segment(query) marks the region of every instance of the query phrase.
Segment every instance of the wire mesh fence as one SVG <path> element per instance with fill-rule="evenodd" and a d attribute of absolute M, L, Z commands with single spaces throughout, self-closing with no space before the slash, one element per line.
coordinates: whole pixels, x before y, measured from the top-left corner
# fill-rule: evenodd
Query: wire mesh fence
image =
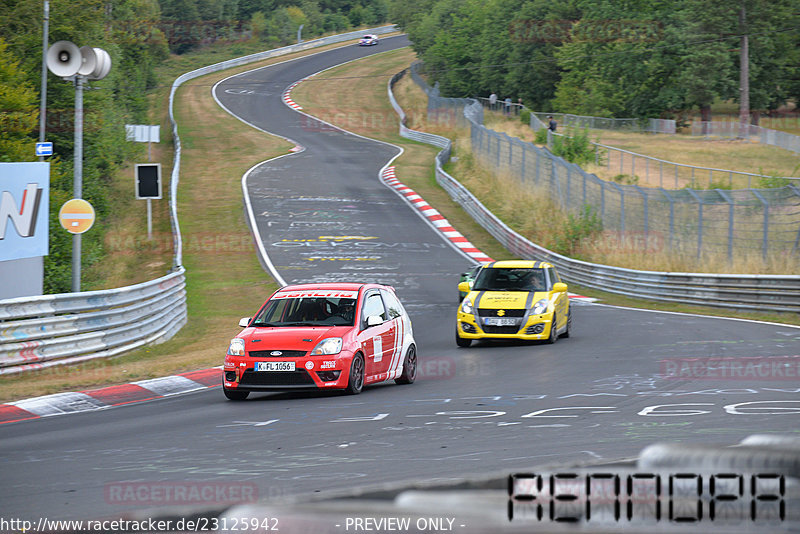
<path fill-rule="evenodd" d="M 765 258 L 771 254 L 800 254 L 800 189 L 794 184 L 768 189 L 722 189 L 704 190 L 687 187 L 672 190 L 605 181 L 575 165 L 553 155 L 549 150 L 483 127 L 483 106 L 475 99 L 440 98 L 437 88 L 430 88 L 412 67 L 412 78 L 427 91 L 429 118 L 451 117 L 457 125 L 469 127 L 472 152 L 481 163 L 494 171 L 509 174 L 530 190 L 546 194 L 565 210 L 575 213 L 583 213 L 587 207 L 601 220 L 604 229 L 638 241 L 646 247 L 662 247 L 666 250 L 702 255 L 706 253 L 726 254 L 730 260 L 736 255 L 760 254 Z"/>
<path fill-rule="evenodd" d="M 567 128 L 583 128 L 608 130 L 670 134 L 676 134 L 676 121 L 667 119 L 643 118 L 610 118 L 557 113 L 531 112 L 531 125 L 534 130 L 545 127 L 551 117 L 560 125 Z"/>
<path fill-rule="evenodd" d="M 743 125 L 737 121 L 698 121 L 692 123 L 692 135 L 709 137 L 738 138 L 744 137 L 751 138 L 757 138 L 761 144 L 771 145 L 798 153 L 800 153 L 800 137 L 789 133 L 753 125 Z"/>

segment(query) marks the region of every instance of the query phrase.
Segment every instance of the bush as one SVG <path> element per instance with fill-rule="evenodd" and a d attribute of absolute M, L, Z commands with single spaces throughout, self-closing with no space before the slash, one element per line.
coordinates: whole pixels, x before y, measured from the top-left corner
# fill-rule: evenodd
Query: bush
<path fill-rule="evenodd" d="M 530 124 L 531 111 L 525 108 L 523 108 L 519 116 L 522 123 L 526 125 Z"/>
<path fill-rule="evenodd" d="M 633 185 L 637 185 L 639 182 L 639 178 L 637 175 L 617 174 L 612 179 L 614 182 L 622 184 Z"/>
<path fill-rule="evenodd" d="M 554 136 L 552 152 L 568 161 L 579 165 L 588 163 L 594 161 L 594 148 L 589 139 L 588 128 L 580 131 L 574 132 L 568 130 L 564 136 Z"/>
<path fill-rule="evenodd" d="M 547 134 L 548 130 L 545 128 L 540 128 L 535 134 L 535 143 L 541 145 L 546 145 L 547 143 Z"/>
<path fill-rule="evenodd" d="M 555 251 L 560 254 L 576 258 L 580 258 L 580 249 L 584 241 L 597 238 L 603 232 L 603 226 L 602 221 L 593 208 L 589 205 L 585 205 L 579 215 L 569 214 L 567 221 L 563 229 L 563 233 L 556 238 Z"/>

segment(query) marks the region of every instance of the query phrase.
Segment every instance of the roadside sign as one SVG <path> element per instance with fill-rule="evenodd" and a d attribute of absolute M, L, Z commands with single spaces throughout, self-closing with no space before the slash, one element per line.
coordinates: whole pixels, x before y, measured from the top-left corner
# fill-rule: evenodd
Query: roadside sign
<path fill-rule="evenodd" d="M 95 213 L 93 207 L 86 201 L 82 199 L 71 199 L 62 206 L 59 213 L 59 220 L 63 228 L 73 234 L 82 234 L 91 228 L 95 220 Z"/>
<path fill-rule="evenodd" d="M 162 199 L 161 186 L 161 163 L 149 163 L 147 164 L 135 164 L 136 194 L 137 199 Z"/>
<path fill-rule="evenodd" d="M 35 154 L 37 157 L 52 156 L 53 154 L 53 142 L 37 142 L 35 146 Z"/>

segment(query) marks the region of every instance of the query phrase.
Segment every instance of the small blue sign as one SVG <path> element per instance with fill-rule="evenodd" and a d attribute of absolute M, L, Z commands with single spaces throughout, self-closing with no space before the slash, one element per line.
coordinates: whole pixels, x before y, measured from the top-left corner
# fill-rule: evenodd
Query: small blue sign
<path fill-rule="evenodd" d="M 38 157 L 49 156 L 53 155 L 53 142 L 37 142 L 35 149 L 35 155 Z"/>

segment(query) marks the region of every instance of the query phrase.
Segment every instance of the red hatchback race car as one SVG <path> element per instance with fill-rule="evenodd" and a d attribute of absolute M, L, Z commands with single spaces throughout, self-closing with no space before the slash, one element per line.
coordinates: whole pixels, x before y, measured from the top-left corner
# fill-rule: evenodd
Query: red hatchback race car
<path fill-rule="evenodd" d="M 378 284 L 340 283 L 322 283 L 286 286 L 275 292 L 253 318 L 243 318 L 238 325 L 246 328 L 231 341 L 224 362 L 223 390 L 226 397 L 232 400 L 244 400 L 250 392 L 298 389 L 342 389 L 351 394 L 359 394 L 364 385 L 393 380 L 401 385 L 414 382 L 417 370 L 417 356 L 411 321 L 392 287 Z"/>

